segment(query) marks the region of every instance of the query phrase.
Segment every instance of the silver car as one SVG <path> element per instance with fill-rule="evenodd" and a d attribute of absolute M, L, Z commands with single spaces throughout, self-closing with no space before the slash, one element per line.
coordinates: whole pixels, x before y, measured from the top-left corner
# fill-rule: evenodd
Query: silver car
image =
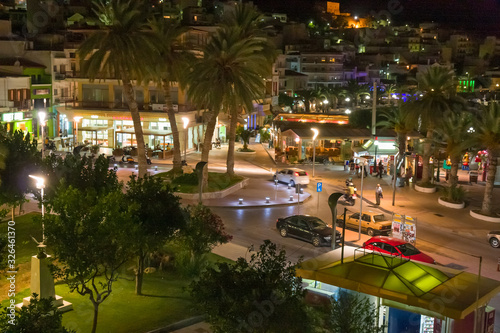
<path fill-rule="evenodd" d="M 490 231 L 487 236 L 489 242 L 491 246 L 495 248 L 499 248 L 500 246 L 500 231 Z"/>
<path fill-rule="evenodd" d="M 309 184 L 309 177 L 306 171 L 298 168 L 286 168 L 288 169 L 283 169 L 277 172 L 274 176 L 274 180 L 278 180 L 279 182 L 283 182 L 292 186 L 295 186 L 296 184 L 307 185 Z"/>

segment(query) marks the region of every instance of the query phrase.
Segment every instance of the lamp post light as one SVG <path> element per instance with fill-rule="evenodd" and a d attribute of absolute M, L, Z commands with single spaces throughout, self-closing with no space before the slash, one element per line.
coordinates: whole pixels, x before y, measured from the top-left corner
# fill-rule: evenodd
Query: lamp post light
<path fill-rule="evenodd" d="M 41 136 L 42 150 L 41 149 L 42 155 L 42 160 L 44 157 L 45 144 L 44 141 L 44 130 L 46 115 L 46 113 L 42 111 L 40 111 L 39 113 L 38 111 L 38 116 L 40 123 L 41 132 Z"/>
<path fill-rule="evenodd" d="M 36 188 L 40 190 L 41 192 L 41 204 L 42 224 L 42 243 L 43 245 L 45 241 L 44 226 L 43 218 L 44 216 L 44 205 L 43 201 L 45 184 L 44 183 L 44 178 L 32 175 L 29 175 L 29 177 L 35 180 L 36 180 Z"/>
<path fill-rule="evenodd" d="M 313 170 L 312 175 L 314 178 L 315 174 L 315 141 L 318 135 L 319 131 L 315 128 L 311 128 L 311 129 L 314 133 L 312 140 L 313 140 Z"/>
<path fill-rule="evenodd" d="M 72 119 L 74 119 L 75 125 L 75 137 L 74 141 L 76 147 L 77 144 L 78 134 L 78 125 L 79 121 L 84 117 L 79 116 L 76 116 Z"/>
<path fill-rule="evenodd" d="M 187 153 L 187 142 L 188 138 L 187 131 L 187 127 L 189 123 L 189 118 L 185 117 L 182 117 L 184 131 L 185 135 L 184 142 L 184 161 L 188 162 L 187 161 L 186 157 Z"/>

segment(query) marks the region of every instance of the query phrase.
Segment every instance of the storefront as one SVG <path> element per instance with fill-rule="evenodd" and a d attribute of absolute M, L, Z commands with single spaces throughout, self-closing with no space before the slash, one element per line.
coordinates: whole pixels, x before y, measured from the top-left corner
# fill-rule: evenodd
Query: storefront
<path fill-rule="evenodd" d="M 450 333 L 473 332 L 475 314 L 476 308 L 478 312 L 476 324 L 480 328 L 479 332 L 491 332 L 494 324 L 494 309 L 486 305 L 500 290 L 500 282 L 473 274 L 435 265 L 423 264 L 398 257 L 387 256 L 356 248 L 345 246 L 345 258 L 341 258 L 341 248 L 302 262 L 297 270 L 297 275 L 303 278 L 307 289 L 316 294 L 332 297 L 340 288 L 368 297 L 378 308 L 379 317 L 374 319 L 383 326 L 385 333 L 398 333 L 402 332 L 415 333 L 427 332 L 440 333 Z"/>

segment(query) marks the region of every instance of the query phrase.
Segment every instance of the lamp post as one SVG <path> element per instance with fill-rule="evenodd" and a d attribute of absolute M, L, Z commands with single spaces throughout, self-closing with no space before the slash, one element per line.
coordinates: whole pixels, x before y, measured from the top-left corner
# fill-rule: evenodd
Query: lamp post
<path fill-rule="evenodd" d="M 318 135 L 319 131 L 315 128 L 311 128 L 311 129 L 314 133 L 312 140 L 313 140 L 313 170 L 312 175 L 314 178 L 315 174 L 315 141 Z"/>
<path fill-rule="evenodd" d="M 78 145 L 77 144 L 78 134 L 78 125 L 79 121 L 84 117 L 78 116 L 76 116 L 73 118 L 75 122 L 75 137 L 74 141 L 75 145 L 74 146 Z"/>
<path fill-rule="evenodd" d="M 361 220 L 363 213 L 362 215 L 363 199 L 363 184 L 365 171 L 365 167 L 366 159 L 362 158 L 360 158 L 360 162 L 361 166 L 360 171 L 361 169 L 361 180 L 360 199 L 360 204 L 359 223 L 359 229 L 357 242 L 358 241 L 361 239 Z"/>
<path fill-rule="evenodd" d="M 375 146 L 375 150 L 374 163 L 374 168 L 373 166 L 374 173 L 377 167 L 377 151 L 379 143 L 378 138 L 379 137 L 376 137 L 374 142 Z M 380 172 L 380 171 L 381 170 L 377 171 Z"/>
<path fill-rule="evenodd" d="M 188 162 L 187 161 L 186 157 L 187 153 L 187 142 L 188 138 L 187 131 L 187 127 L 189 123 L 189 118 L 185 117 L 182 117 L 184 132 L 185 133 L 184 137 L 184 161 Z"/>
<path fill-rule="evenodd" d="M 40 111 L 39 113 L 38 111 L 38 116 L 40 123 L 41 133 L 42 151 L 41 149 L 42 155 L 42 160 L 44 157 L 45 144 L 44 141 L 44 130 L 46 115 L 46 113 L 42 111 Z"/>
<path fill-rule="evenodd" d="M 44 178 L 32 175 L 29 175 L 29 177 L 35 180 L 36 180 L 36 188 L 40 190 L 41 192 L 41 204 L 42 224 L 42 243 L 43 245 L 45 241 L 44 226 L 43 218 L 44 216 L 44 205 L 43 201 L 45 184 L 44 183 Z"/>

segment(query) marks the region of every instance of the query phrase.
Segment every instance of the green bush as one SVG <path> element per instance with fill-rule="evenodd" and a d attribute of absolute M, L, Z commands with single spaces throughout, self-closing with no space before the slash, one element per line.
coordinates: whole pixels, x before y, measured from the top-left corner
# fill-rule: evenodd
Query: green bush
<path fill-rule="evenodd" d="M 464 202 L 464 200 L 466 192 L 464 188 L 455 184 L 455 185 L 447 187 L 443 187 L 443 195 L 442 199 L 445 201 L 452 203 L 460 203 Z"/>
<path fill-rule="evenodd" d="M 193 172 L 189 174 L 185 173 L 173 179 L 172 184 L 175 185 L 197 185 L 198 183 L 198 178 L 197 174 Z"/>

